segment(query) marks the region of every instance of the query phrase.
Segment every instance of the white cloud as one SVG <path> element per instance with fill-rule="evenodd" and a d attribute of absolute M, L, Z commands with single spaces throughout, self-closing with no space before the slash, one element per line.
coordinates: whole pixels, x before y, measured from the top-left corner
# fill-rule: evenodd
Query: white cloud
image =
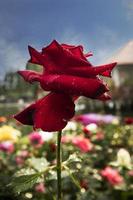
<path fill-rule="evenodd" d="M 17 45 L 15 43 L 9 42 L 5 39 L 1 38 L 0 41 L 0 79 L 3 79 L 6 72 L 19 70 L 20 69 L 25 68 L 26 60 L 26 56 L 23 51 L 19 49 Z"/>

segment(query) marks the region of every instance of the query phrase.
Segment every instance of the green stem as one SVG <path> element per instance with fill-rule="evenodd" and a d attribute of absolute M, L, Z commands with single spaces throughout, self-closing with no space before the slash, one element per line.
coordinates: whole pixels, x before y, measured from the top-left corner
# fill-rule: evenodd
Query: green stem
<path fill-rule="evenodd" d="M 58 134 L 57 137 L 57 200 L 61 200 L 62 199 L 61 196 L 61 136 L 62 132 L 60 131 L 56 134 Z"/>

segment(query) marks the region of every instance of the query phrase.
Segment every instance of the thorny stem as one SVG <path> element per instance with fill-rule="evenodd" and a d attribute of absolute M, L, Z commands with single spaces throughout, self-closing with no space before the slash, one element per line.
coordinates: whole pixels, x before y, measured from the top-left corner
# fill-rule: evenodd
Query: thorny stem
<path fill-rule="evenodd" d="M 57 134 L 57 156 L 56 154 L 57 158 L 57 200 L 62 200 L 61 193 L 61 136 L 62 132 L 60 130 Z"/>

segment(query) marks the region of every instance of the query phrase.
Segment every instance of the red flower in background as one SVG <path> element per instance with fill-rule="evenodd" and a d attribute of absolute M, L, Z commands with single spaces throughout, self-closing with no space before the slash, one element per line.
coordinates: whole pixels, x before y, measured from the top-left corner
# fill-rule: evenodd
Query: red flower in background
<path fill-rule="evenodd" d="M 133 124 L 133 117 L 126 117 L 124 120 L 125 123 L 129 125 Z"/>
<path fill-rule="evenodd" d="M 115 186 L 116 185 L 122 184 L 123 182 L 123 178 L 119 173 L 118 171 L 108 166 L 106 168 L 101 171 L 101 175 L 106 178 L 109 182 L 110 184 Z"/>
<path fill-rule="evenodd" d="M 88 180 L 86 179 L 84 179 L 80 181 L 80 187 L 85 189 L 86 191 L 88 188 Z"/>
<path fill-rule="evenodd" d="M 72 139 L 72 143 L 76 146 L 83 152 L 85 153 L 91 151 L 93 147 L 93 145 L 90 141 L 89 139 L 85 138 L 82 136 L 77 136 Z"/>
<path fill-rule="evenodd" d="M 36 128 L 40 128 L 46 131 L 57 131 L 61 130 L 65 127 L 67 123 L 74 115 L 74 101 L 75 97 L 83 96 L 88 97 L 94 99 L 107 100 L 111 98 L 107 93 L 109 90 L 106 85 L 98 76 L 99 75 L 110 77 L 111 76 L 111 72 L 114 67 L 117 63 L 113 63 L 106 65 L 104 65 L 97 67 L 92 66 L 90 62 L 87 59 L 87 57 L 92 55 L 90 53 L 86 54 L 83 53 L 83 46 L 75 46 L 64 44 L 60 44 L 54 40 L 49 46 L 43 48 L 41 52 L 37 51 L 31 47 L 29 47 L 30 57 L 32 58 L 28 61 L 34 64 L 38 64 L 43 66 L 43 73 L 38 73 L 34 71 L 29 70 L 19 71 L 19 74 L 23 77 L 26 82 L 32 83 L 38 81 L 43 89 L 46 91 L 50 91 L 51 93 L 45 97 L 31 105 L 20 113 L 14 116 L 16 119 L 24 124 L 32 125 Z"/>

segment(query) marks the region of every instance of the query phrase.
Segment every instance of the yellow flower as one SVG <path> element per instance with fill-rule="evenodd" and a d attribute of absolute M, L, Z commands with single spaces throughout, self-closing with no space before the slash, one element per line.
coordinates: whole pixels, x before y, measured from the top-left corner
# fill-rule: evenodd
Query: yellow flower
<path fill-rule="evenodd" d="M 20 131 L 16 129 L 11 126 L 3 125 L 5 126 L 0 127 L 0 142 L 7 141 L 17 142 L 18 141 L 18 137 L 22 134 L 21 133 Z"/>

